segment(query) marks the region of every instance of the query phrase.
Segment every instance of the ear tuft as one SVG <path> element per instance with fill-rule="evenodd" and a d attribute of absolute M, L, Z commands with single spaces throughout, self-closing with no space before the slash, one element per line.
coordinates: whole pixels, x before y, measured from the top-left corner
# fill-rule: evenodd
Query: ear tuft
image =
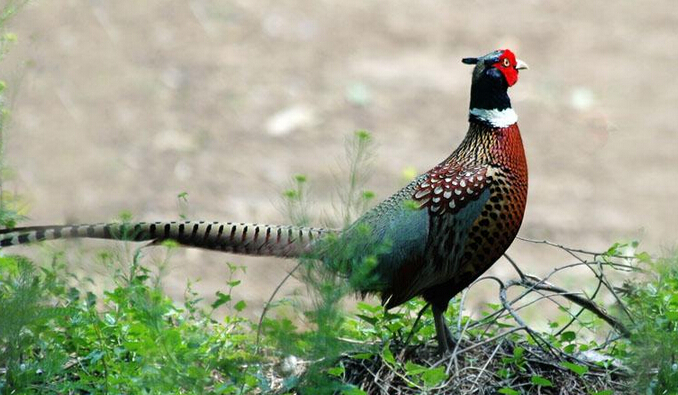
<path fill-rule="evenodd" d="M 462 61 L 462 63 L 470 65 L 474 65 L 478 63 L 478 58 L 463 58 Z"/>

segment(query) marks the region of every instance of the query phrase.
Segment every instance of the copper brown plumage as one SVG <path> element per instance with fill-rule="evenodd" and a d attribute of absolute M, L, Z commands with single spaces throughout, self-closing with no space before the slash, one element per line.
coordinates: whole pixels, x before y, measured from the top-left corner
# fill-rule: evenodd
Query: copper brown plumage
<path fill-rule="evenodd" d="M 460 145 L 448 158 L 372 209 L 343 231 L 301 227 L 193 221 L 31 227 L 0 230 L 0 247 L 36 241 L 80 237 L 115 239 L 125 235 L 136 241 L 151 241 L 174 240 L 183 245 L 244 254 L 295 257 L 310 254 L 331 264 L 340 256 L 354 264 L 362 262 L 361 256 L 375 251 L 369 245 L 388 245 L 388 249 L 378 249 L 376 266 L 370 267 L 367 281 L 357 283 L 359 293 L 379 293 L 386 308 L 391 308 L 420 295 L 432 305 L 439 348 L 443 352 L 453 345 L 453 340 L 444 320 L 444 313 L 451 298 L 486 271 L 508 248 L 520 228 L 527 199 L 527 166 L 516 116 L 507 93 L 508 88 L 517 82 L 519 70 L 527 67 L 508 50 L 499 50 L 478 58 L 466 58 L 462 62 L 475 65 L 472 78 L 468 133 Z M 337 235 L 344 245 L 356 242 L 366 244 L 364 249 L 353 248 L 353 256 L 348 258 L 320 242 L 329 233 Z M 364 237 L 364 229 L 369 229 L 370 237 Z M 349 265 L 349 271 L 360 272 Z"/>
<path fill-rule="evenodd" d="M 432 304 L 433 311 L 444 311 L 451 298 L 469 285 L 499 259 L 513 241 L 521 225 L 527 198 L 528 180 L 527 165 L 518 126 L 514 125 L 504 128 L 491 128 L 475 125 L 479 130 L 470 130 L 469 134 L 477 134 L 484 148 L 474 150 L 474 156 L 482 161 L 487 161 L 489 170 L 488 179 L 489 196 L 480 213 L 470 228 L 460 261 L 463 263 L 449 280 L 423 291 L 423 297 Z M 450 347 L 452 340 L 446 332 L 445 340 Z"/>

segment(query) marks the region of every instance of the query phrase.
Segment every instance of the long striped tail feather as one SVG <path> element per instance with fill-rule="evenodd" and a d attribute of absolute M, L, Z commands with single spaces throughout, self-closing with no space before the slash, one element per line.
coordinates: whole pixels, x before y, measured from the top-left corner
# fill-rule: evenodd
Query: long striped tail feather
<path fill-rule="evenodd" d="M 321 228 L 224 222 L 189 221 L 112 223 L 73 225 L 32 226 L 0 230 L 0 248 L 47 240 L 75 238 L 87 238 L 117 240 L 126 240 L 138 242 L 149 241 L 153 244 L 159 244 L 169 239 L 183 246 L 223 251 L 240 254 L 285 257 L 299 257 L 309 253 L 314 242 L 330 233 L 336 233 L 335 230 Z"/>

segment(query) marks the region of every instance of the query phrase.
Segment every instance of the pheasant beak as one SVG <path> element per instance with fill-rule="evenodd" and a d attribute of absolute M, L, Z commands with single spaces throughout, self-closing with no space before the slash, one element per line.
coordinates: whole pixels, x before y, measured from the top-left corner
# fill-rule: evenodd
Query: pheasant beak
<path fill-rule="evenodd" d="M 529 69 L 528 64 L 523 61 L 519 59 L 516 59 L 516 64 L 515 69 L 518 70 L 524 70 Z"/>

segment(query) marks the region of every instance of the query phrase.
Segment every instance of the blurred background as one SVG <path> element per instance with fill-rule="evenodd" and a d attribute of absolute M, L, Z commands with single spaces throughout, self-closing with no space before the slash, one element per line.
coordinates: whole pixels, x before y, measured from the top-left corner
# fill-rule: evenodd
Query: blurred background
<path fill-rule="evenodd" d="M 678 45 L 678 7 L 670 0 L 652 2 L 554 1 L 320 1 L 203 0 L 163 1 L 52 0 L 31 2 L 11 23 L 19 41 L 0 71 L 12 92 L 12 123 L 6 139 L 6 159 L 16 172 L 11 185 L 29 204 L 27 225 L 109 221 L 127 209 L 139 220 L 173 220 L 184 214 L 191 219 L 276 223 L 285 222 L 281 195 L 295 173 L 308 175 L 315 214 L 332 217 L 346 138 L 359 128 L 371 131 L 377 144 L 372 177 L 368 185 L 380 201 L 403 185 L 413 168 L 421 174 L 446 157 L 466 133 L 471 68 L 459 62 L 462 57 L 478 56 L 498 48 L 510 48 L 530 65 L 510 93 L 519 117 L 530 168 L 529 202 L 521 236 L 602 251 L 615 241 L 640 240 L 643 248 L 657 253 L 676 242 L 678 215 L 678 128 L 676 124 Z M 165 284 L 171 294 L 180 298 L 187 279 L 201 279 L 196 287 L 208 296 L 224 286 L 227 260 L 249 268 L 235 296 L 249 302 L 248 315 L 258 315 L 263 301 L 294 263 L 270 258 L 249 258 L 191 249 L 174 252 Z M 572 259 L 561 252 L 517 241 L 509 253 L 529 272 L 543 273 Z M 512 274 L 509 264 L 501 260 L 491 271 L 503 276 Z M 177 194 L 188 192 L 188 206 L 178 204 Z M 112 243 L 94 242 L 84 244 L 98 248 Z M 80 243 L 57 244 L 66 249 Z M 285 293 L 300 286 L 291 282 Z M 496 300 L 495 289 L 486 298 Z"/>

